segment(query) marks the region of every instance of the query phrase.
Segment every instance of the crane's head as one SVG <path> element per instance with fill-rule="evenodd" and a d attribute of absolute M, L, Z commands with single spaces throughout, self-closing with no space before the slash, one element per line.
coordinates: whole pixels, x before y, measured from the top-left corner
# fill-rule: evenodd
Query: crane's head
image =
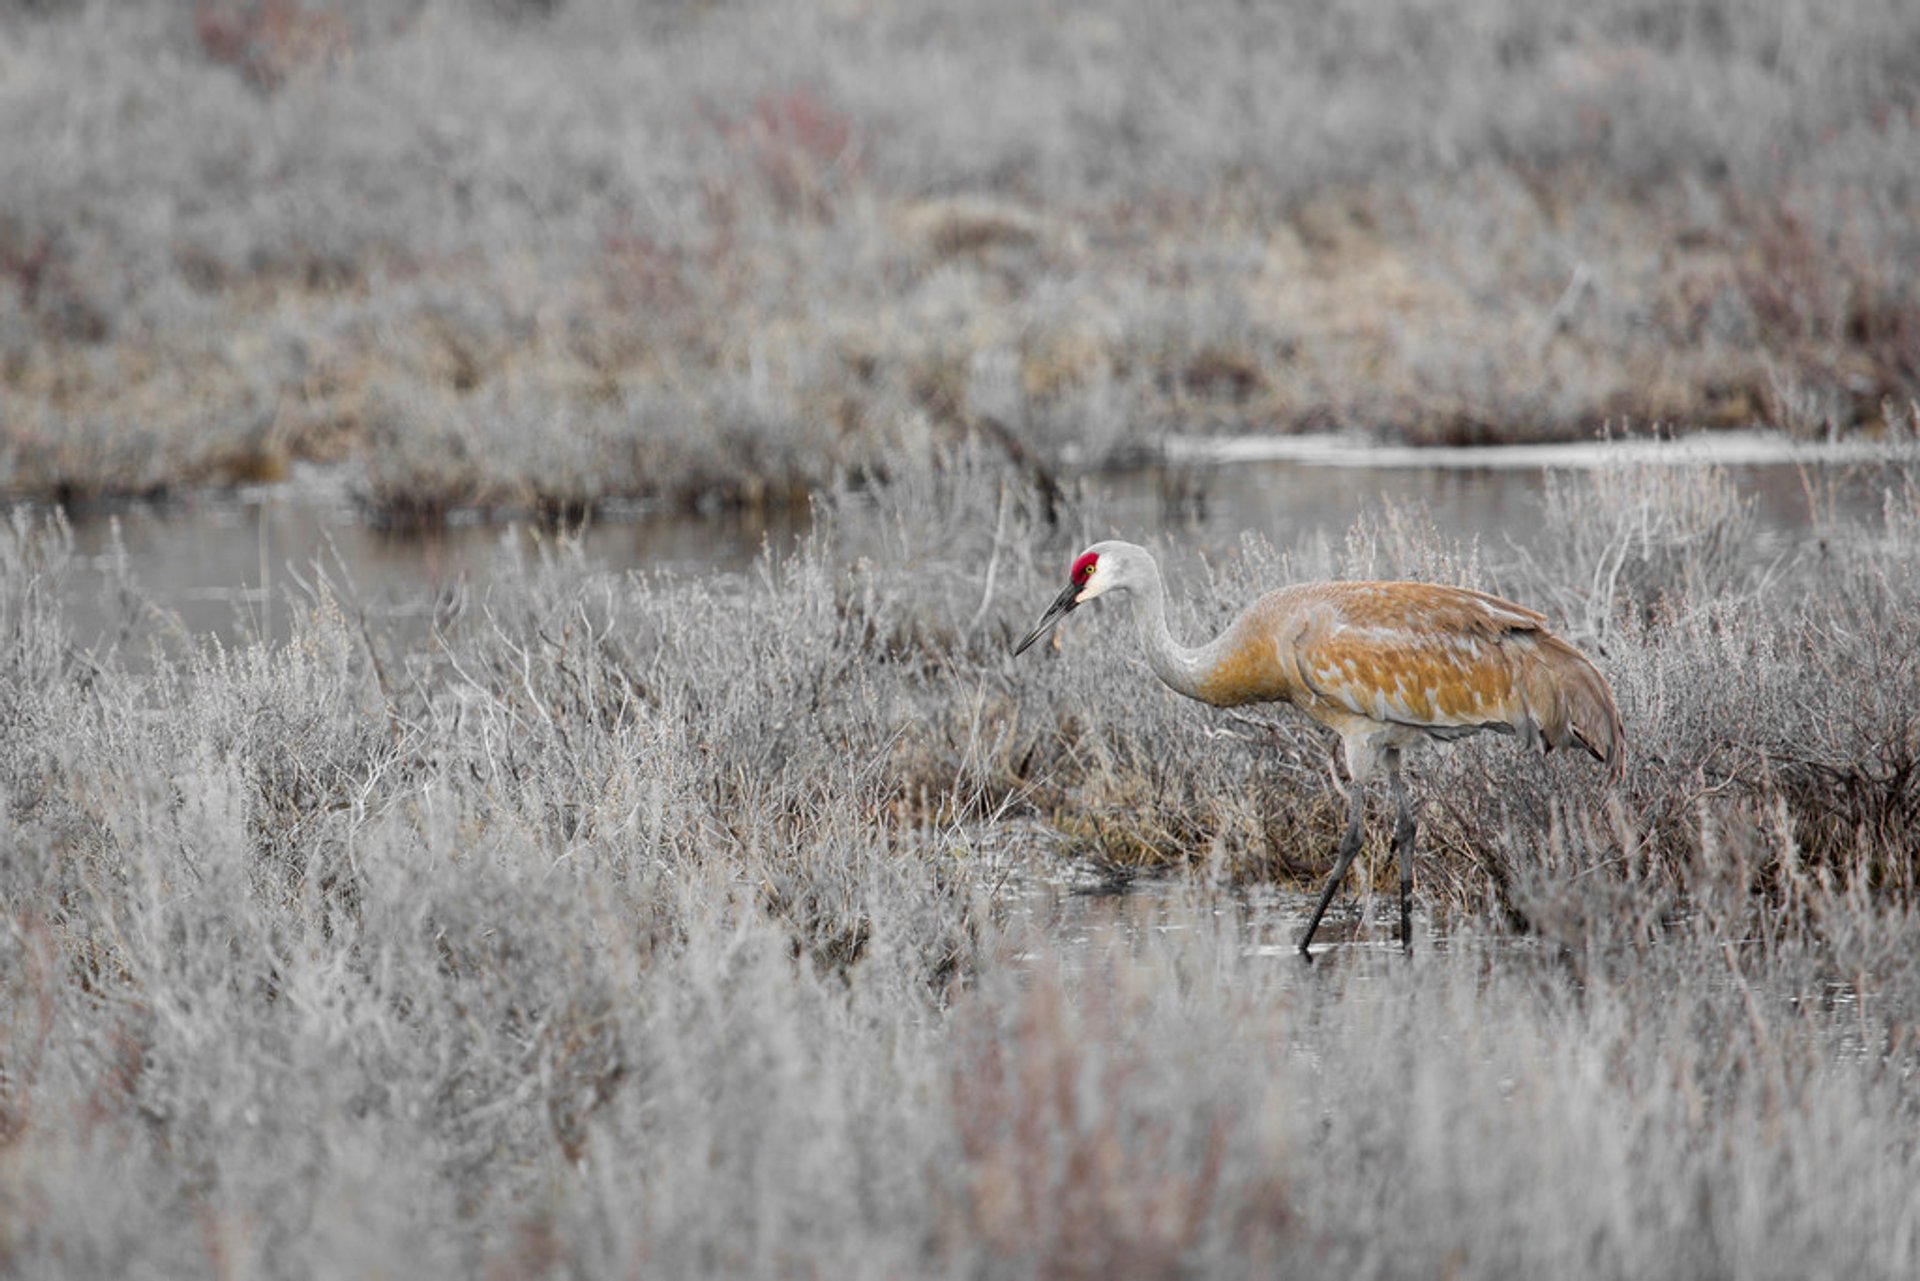
<path fill-rule="evenodd" d="M 1079 605 L 1095 598 L 1116 587 L 1126 585 L 1120 580 L 1128 544 L 1110 542 L 1097 543 L 1079 554 L 1074 560 L 1067 585 L 1042 616 L 1030 634 L 1015 647 L 1014 654 L 1018 655 L 1048 632 L 1058 621 Z"/>

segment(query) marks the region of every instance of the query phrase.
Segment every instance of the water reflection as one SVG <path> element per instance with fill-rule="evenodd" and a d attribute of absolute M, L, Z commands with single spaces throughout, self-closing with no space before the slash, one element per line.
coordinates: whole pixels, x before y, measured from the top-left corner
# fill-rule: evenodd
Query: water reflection
<path fill-rule="evenodd" d="M 1444 536 L 1466 540 L 1534 542 L 1550 474 L 1546 468 L 1427 466 L 1338 466 L 1271 461 L 1175 470 L 1146 470 L 1097 478 L 1090 496 L 1111 512 L 1114 525 L 1148 534 L 1169 529 L 1231 538 L 1252 529 L 1279 543 L 1318 536 L 1339 540 L 1361 515 L 1392 505 L 1424 509 Z M 1729 465 L 1723 469 L 1752 504 L 1755 524 L 1762 536 L 1795 537 L 1809 530 L 1817 514 L 1848 519 L 1877 517 L 1885 482 L 1885 469 L 1875 465 L 1825 467 L 1783 463 Z"/>
<path fill-rule="evenodd" d="M 75 637 L 84 645 L 130 633 L 142 606 L 117 590 L 117 569 L 123 568 L 141 597 L 189 635 L 286 637 L 289 625 L 288 587 L 325 567 L 330 578 L 351 577 L 354 596 L 376 617 L 405 624 L 430 617 L 435 599 L 448 584 L 484 576 L 504 542 L 535 546 L 543 535 L 524 526 L 455 525 L 426 536 L 398 536 L 361 522 L 345 492 L 321 475 L 294 484 L 164 508 L 134 508 L 111 520 L 78 521 L 73 529 L 79 569 L 67 591 Z M 1082 482 L 1084 509 L 1094 530 L 1140 539 L 1171 532 L 1195 549 L 1227 547 L 1249 530 L 1282 544 L 1316 538 L 1340 540 L 1361 516 L 1393 504 L 1418 506 L 1448 538 L 1527 545 L 1538 538 L 1547 473 L 1539 468 L 1335 466 L 1271 461 L 1096 475 Z M 636 508 L 590 525 L 581 536 L 587 558 L 610 569 L 666 569 L 690 574 L 743 571 L 765 547 L 789 548 L 808 528 L 806 513 L 663 514 Z M 1818 469 L 1775 463 L 1725 469 L 1754 504 L 1763 556 L 1807 535 L 1815 505 L 1840 516 L 1870 516 L 1879 509 L 1879 485 L 1871 468 Z"/>
<path fill-rule="evenodd" d="M 176 618 L 184 632 L 229 640 L 260 635 L 285 640 L 290 627 L 286 588 L 313 582 L 320 571 L 335 583 L 349 577 L 354 595 L 378 619 L 424 625 L 444 588 L 483 577 L 506 544 L 533 551 L 549 535 L 527 525 L 456 524 L 424 534 L 397 534 L 367 525 L 346 498 L 312 485 L 271 488 L 162 508 L 136 506 L 111 518 L 75 522 L 73 533 L 78 572 L 67 595 L 76 638 L 83 644 L 122 629 L 134 604 L 120 598 L 115 578 L 124 570 L 144 600 Z M 697 517 L 635 510 L 589 525 L 577 535 L 589 560 L 613 569 L 642 568 L 698 574 L 745 570 L 765 547 L 790 547 L 808 527 L 805 514 L 785 512 Z"/>
<path fill-rule="evenodd" d="M 1356 874 L 1336 900 L 1316 935 L 1311 966 L 1301 960 L 1296 946 L 1318 894 L 1315 888 L 1266 883 L 1232 884 L 1209 882 L 1203 870 L 1157 872 L 1119 879 L 1083 860 L 1062 857 L 1054 842 L 1012 823 L 999 837 L 1026 851 L 1025 863 L 997 883 L 995 897 L 1008 938 L 1033 940 L 1034 952 L 1014 955 L 1015 962 L 1045 960 L 1073 971 L 1148 960 L 1161 942 L 1177 942 L 1188 936 L 1232 950 L 1221 962 L 1236 968 L 1245 964 L 1311 973 L 1323 959 L 1338 959 L 1340 969 L 1365 973 L 1406 955 L 1399 938 L 1398 893 L 1375 891 L 1366 875 Z M 1488 945 L 1488 940 L 1470 935 L 1451 935 L 1445 922 L 1434 922 L 1422 910 L 1414 916 L 1414 952 L 1445 952 Z"/>

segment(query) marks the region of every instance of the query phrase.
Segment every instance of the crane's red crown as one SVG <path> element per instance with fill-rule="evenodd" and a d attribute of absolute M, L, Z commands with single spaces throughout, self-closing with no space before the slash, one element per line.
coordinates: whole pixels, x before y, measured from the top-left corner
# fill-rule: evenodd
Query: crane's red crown
<path fill-rule="evenodd" d="M 1098 558 L 1094 552 L 1087 552 L 1080 555 L 1073 564 L 1070 576 L 1071 581 L 1075 586 L 1084 585 L 1096 566 Z"/>

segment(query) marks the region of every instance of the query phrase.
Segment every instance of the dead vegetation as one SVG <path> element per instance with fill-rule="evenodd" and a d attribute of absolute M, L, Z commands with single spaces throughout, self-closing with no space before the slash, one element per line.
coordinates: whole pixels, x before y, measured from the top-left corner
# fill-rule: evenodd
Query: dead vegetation
<path fill-rule="evenodd" d="M 8 6 L 0 18 L 17 144 L 0 161 L 0 493 L 82 502 L 275 477 L 299 459 L 350 464 L 369 510 L 392 524 L 432 523 L 458 507 L 572 513 L 618 497 L 779 506 L 848 474 L 879 473 L 985 431 L 1054 468 L 1137 454 L 1174 432 L 1342 430 L 1421 443 L 1587 437 L 1609 421 L 1876 431 L 1920 387 L 1920 250 L 1913 226 L 1916 19 L 1905 5 L 1703 0 L 1656 14 L 1638 0 L 1549 6 L 1482 0 L 1469 20 L 1437 25 L 1425 4 L 1201 6 L 1172 19 L 1156 5 L 825 8 L 784 2 L 637 10 L 610 3 L 455 5 L 333 0 Z"/>
<path fill-rule="evenodd" d="M 1325 745 L 1301 723 L 1223 718 L 1162 691 L 1131 659 L 1124 630 L 1076 615 L 1057 653 L 1007 655 L 1082 532 L 1049 532 L 1028 492 L 999 469 L 957 460 L 833 502 L 804 546 L 740 579 L 615 575 L 554 542 L 451 594 L 427 636 L 369 626 L 337 576 L 315 567 L 290 641 L 216 647 L 135 633 L 129 652 L 69 632 L 60 607 L 71 559 L 64 527 L 17 519 L 0 550 L 0 1267 L 160 1274 L 361 1272 L 1152 1276 L 1329 1268 L 1362 1275 L 1909 1275 L 1916 1261 L 1912 1090 L 1920 1009 L 1914 832 L 1920 497 L 1910 470 L 1887 472 L 1881 519 L 1832 523 L 1790 564 L 1722 559 L 1743 507 L 1716 471 L 1565 482 L 1547 513 L 1592 533 L 1512 558 L 1451 547 L 1403 513 L 1363 524 L 1343 546 L 1243 547 L 1212 561 L 1167 547 L 1177 629 L 1197 634 L 1260 584 L 1313 573 L 1428 573 L 1539 601 L 1598 656 L 1617 687 L 1634 748 L 1623 788 L 1603 795 L 1590 768 L 1473 742 L 1423 756 L 1422 905 L 1435 930 L 1409 963 L 1354 942 L 1307 971 L 1289 955 L 1297 917 L 1243 886 L 1320 868 L 1331 843 Z M 1048 928 L 1044 883 L 1061 856 L 1176 869 L 1151 928 L 1075 935 Z"/>

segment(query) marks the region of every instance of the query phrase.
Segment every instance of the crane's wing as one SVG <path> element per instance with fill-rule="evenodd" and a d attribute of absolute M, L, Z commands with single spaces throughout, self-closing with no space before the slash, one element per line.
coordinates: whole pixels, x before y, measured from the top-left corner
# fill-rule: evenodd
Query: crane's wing
<path fill-rule="evenodd" d="M 1544 616 L 1506 600 L 1472 590 L 1416 583 L 1328 583 L 1290 604 L 1299 625 L 1292 641 L 1301 681 L 1323 704 L 1358 716 L 1415 727 L 1445 739 L 1489 728 L 1517 733 L 1543 749 L 1579 745 L 1607 766 L 1609 781 L 1618 781 L 1624 770 L 1625 730 L 1608 682 L 1582 653 L 1547 630 Z"/>
<path fill-rule="evenodd" d="M 1314 695 L 1355 715 L 1437 731 L 1494 728 L 1522 730 L 1526 715 L 1520 650 L 1533 645 L 1515 640 L 1544 633 L 1545 617 L 1508 601 L 1464 589 L 1412 583 L 1320 583 L 1293 643 L 1301 677 Z"/>

